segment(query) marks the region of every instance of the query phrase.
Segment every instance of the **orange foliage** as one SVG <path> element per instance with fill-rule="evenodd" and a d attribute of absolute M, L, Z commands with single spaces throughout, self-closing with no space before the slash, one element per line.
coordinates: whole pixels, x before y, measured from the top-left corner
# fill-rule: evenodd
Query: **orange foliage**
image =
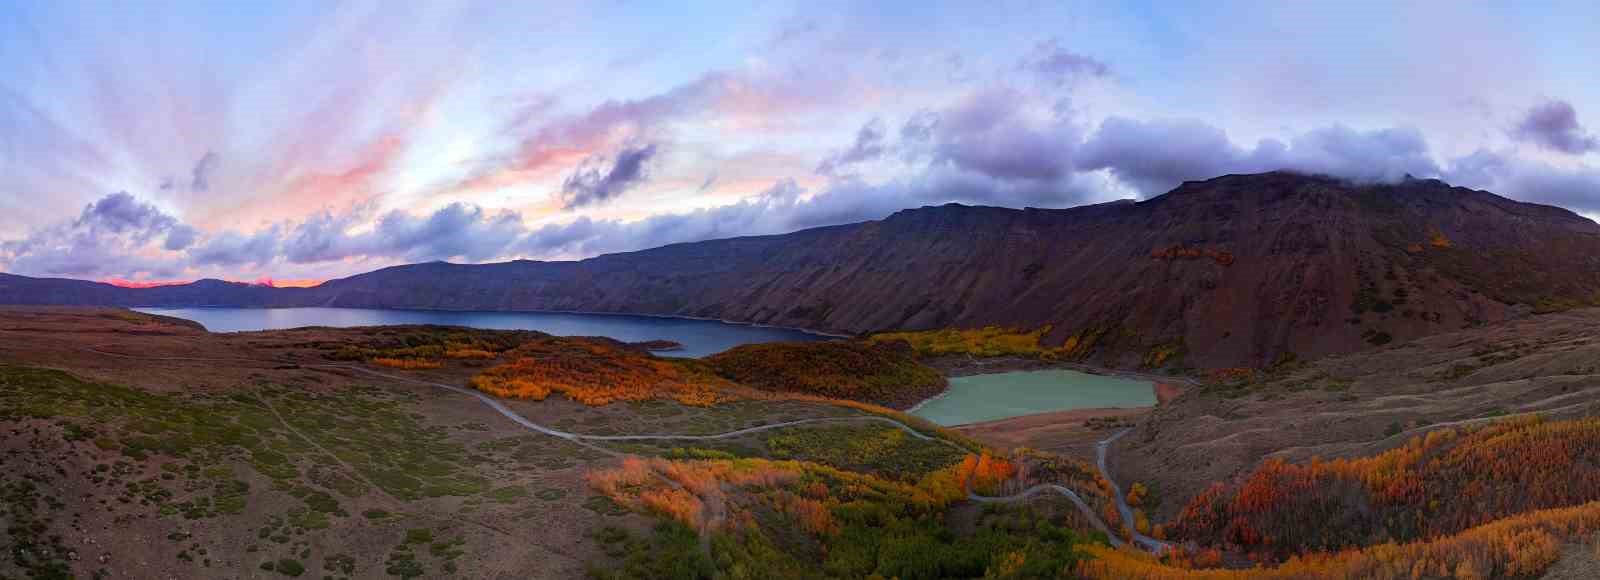
<path fill-rule="evenodd" d="M 703 526 L 704 503 L 700 498 L 683 489 L 673 488 L 653 489 L 642 491 L 638 497 L 639 503 L 647 509 L 698 528 Z"/>
<path fill-rule="evenodd" d="M 1125 501 L 1132 506 L 1138 506 L 1142 505 L 1144 499 L 1148 493 L 1148 489 L 1143 483 L 1135 482 L 1130 488 Z"/>
<path fill-rule="evenodd" d="M 471 348 L 452 348 L 445 351 L 444 357 L 454 359 L 469 359 L 484 360 L 496 358 L 496 353 L 487 350 Z"/>
<path fill-rule="evenodd" d="M 782 494 L 778 502 L 778 508 L 780 512 L 790 515 L 800 524 L 801 528 L 813 534 L 820 535 L 831 535 L 838 532 L 839 524 L 833 517 L 830 509 L 825 500 L 813 499 L 791 494 Z"/>
<path fill-rule="evenodd" d="M 502 397 L 542 400 L 554 391 L 587 405 L 600 406 L 619 401 L 637 401 L 666 397 L 687 405 L 708 406 L 726 398 L 722 390 L 731 384 L 686 362 L 664 360 L 608 341 L 580 338 L 547 338 L 528 342 L 508 352 L 509 362 L 488 368 L 470 380 L 473 388 Z"/>
<path fill-rule="evenodd" d="M 1410 440 L 1407 445 L 1369 458 L 1291 464 L 1280 460 L 1267 460 L 1234 490 L 1216 486 L 1192 499 L 1168 532 L 1176 537 L 1214 546 L 1235 545 L 1250 551 L 1266 551 L 1281 557 L 1311 551 L 1329 551 L 1380 543 L 1441 537 L 1526 511 L 1575 505 L 1600 499 L 1600 465 L 1585 458 L 1600 456 L 1600 418 L 1548 422 L 1532 416 L 1480 426 L 1437 430 Z"/>
<path fill-rule="evenodd" d="M 391 368 L 409 370 L 416 370 L 437 369 L 442 367 L 442 363 L 434 360 L 405 358 L 389 358 L 382 357 L 371 359 L 371 363 L 381 366 Z"/>
<path fill-rule="evenodd" d="M 1428 231 L 1428 241 L 1429 245 L 1438 248 L 1449 248 L 1454 245 L 1449 238 L 1436 226 L 1429 226 Z"/>
<path fill-rule="evenodd" d="M 1449 578 L 1532 577 L 1542 573 L 1559 558 L 1560 544 L 1600 532 L 1600 502 L 1590 502 L 1579 506 L 1537 511 L 1475 527 L 1451 536 L 1406 544 L 1386 543 L 1357 550 L 1299 556 L 1274 567 L 1241 570 L 1191 569 L 1199 565 L 1214 566 L 1221 561 L 1214 552 L 1169 555 L 1162 560 L 1133 549 L 1113 549 L 1102 546 L 1087 546 L 1087 551 L 1095 558 L 1081 563 L 1078 572 L 1088 578 L 1110 579 L 1187 580 L 1193 579 L 1242 580 L 1317 578 L 1358 578 L 1391 579 L 1428 577 Z"/>
<path fill-rule="evenodd" d="M 978 454 L 969 454 L 955 467 L 962 481 L 967 481 L 970 488 L 979 494 L 993 495 L 998 493 L 1003 483 L 1012 479 L 1017 473 L 1017 466 L 1004 458 L 995 457 L 985 451 Z"/>
<path fill-rule="evenodd" d="M 675 461 L 658 458 L 645 459 L 629 456 L 619 468 L 591 472 L 586 476 L 592 488 L 623 505 L 657 513 L 673 518 L 698 529 L 705 529 L 710 522 L 705 519 L 707 502 L 723 506 L 728 500 L 725 490 L 743 488 L 777 488 L 794 480 L 800 472 L 793 462 L 774 462 L 758 460 L 711 461 Z"/>

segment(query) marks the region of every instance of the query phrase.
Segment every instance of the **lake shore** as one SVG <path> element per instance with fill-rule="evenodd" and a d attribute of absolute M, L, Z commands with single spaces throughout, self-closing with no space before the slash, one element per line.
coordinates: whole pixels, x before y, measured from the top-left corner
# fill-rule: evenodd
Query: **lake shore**
<path fill-rule="evenodd" d="M 1087 374 L 1131 379 L 1151 382 L 1158 405 L 1165 404 L 1200 383 L 1193 378 L 1107 368 L 1073 362 L 1050 361 L 1021 357 L 1002 357 L 982 358 L 966 356 L 947 356 L 927 359 L 922 362 L 943 374 L 947 379 L 979 375 L 1023 371 L 1054 370 L 1071 370 Z M 938 392 L 903 407 L 895 407 L 907 413 L 913 413 L 927 404 L 948 395 L 951 387 L 947 384 Z M 1145 410 L 1151 407 L 1138 407 Z M 1049 411 L 1041 414 L 1053 413 Z"/>
<path fill-rule="evenodd" d="M 1198 385 L 1199 381 L 1190 377 L 1118 369 L 1065 361 L 1048 361 L 1035 358 L 1012 356 L 983 358 L 967 356 L 941 356 L 922 361 L 949 377 L 956 377 L 1019 371 L 1049 370 L 1053 369 L 1072 370 L 1088 374 L 1185 385 Z"/>
<path fill-rule="evenodd" d="M 1008 370 L 992 373 L 968 373 L 949 377 L 947 386 L 938 394 L 909 407 L 906 412 L 947 426 L 1003 419 L 1049 412 L 1074 411 L 1089 408 L 1146 408 L 1159 404 L 1161 397 L 1173 395 L 1171 388 L 1161 389 L 1145 378 L 1086 373 L 1076 369 L 1054 367 Z"/>

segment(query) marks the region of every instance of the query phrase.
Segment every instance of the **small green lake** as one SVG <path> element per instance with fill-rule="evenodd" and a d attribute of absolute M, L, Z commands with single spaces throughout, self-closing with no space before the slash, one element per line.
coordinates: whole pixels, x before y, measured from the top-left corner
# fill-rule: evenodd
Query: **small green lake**
<path fill-rule="evenodd" d="M 912 414 L 942 425 L 957 425 L 1046 412 L 1090 408 L 1151 406 L 1157 403 L 1151 382 L 1090 374 L 1067 370 L 1041 370 L 975 375 L 948 379 L 951 387 L 944 395 L 927 401 L 913 410 Z"/>

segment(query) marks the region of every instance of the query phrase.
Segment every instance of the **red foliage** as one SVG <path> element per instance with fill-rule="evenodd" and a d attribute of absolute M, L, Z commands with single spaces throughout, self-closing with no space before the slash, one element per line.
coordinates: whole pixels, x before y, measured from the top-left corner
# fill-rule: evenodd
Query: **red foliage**
<path fill-rule="evenodd" d="M 1405 446 L 1369 458 L 1292 464 L 1270 459 L 1232 490 L 1217 485 L 1192 499 L 1169 530 L 1174 536 L 1210 546 L 1234 545 L 1249 551 L 1263 550 L 1280 557 L 1311 551 L 1337 550 L 1386 542 L 1440 537 L 1526 511 L 1575 505 L 1600 499 L 1600 465 L 1591 459 L 1600 455 L 1600 418 L 1552 422 L 1531 418 L 1504 421 L 1481 427 L 1439 430 L 1413 439 Z"/>
<path fill-rule="evenodd" d="M 1166 247 L 1153 249 L 1150 254 L 1150 258 L 1170 261 L 1175 260 L 1194 260 L 1204 258 L 1209 258 L 1223 266 L 1231 266 L 1235 261 L 1235 256 L 1230 252 L 1213 248 L 1200 248 L 1184 246 L 1180 244 Z"/>

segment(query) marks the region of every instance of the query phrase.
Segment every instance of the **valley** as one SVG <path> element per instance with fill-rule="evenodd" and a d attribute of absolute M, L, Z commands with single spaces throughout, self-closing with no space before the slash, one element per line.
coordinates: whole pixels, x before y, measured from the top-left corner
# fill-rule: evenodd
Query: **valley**
<path fill-rule="evenodd" d="M 1424 180 L 1367 185 L 1272 172 L 1194 182 L 1146 202 L 1045 211 L 945 206 L 903 212 L 880 222 L 669 247 L 571 262 L 401 266 L 302 289 L 213 282 L 139 289 L 0 274 L 0 300 L 34 305 L 0 306 L 0 487 L 6 549 L 0 577 L 132 577 L 519 578 L 1037 578 L 1580 577 L 1599 566 L 1600 480 L 1593 472 L 1600 412 L 1600 273 L 1593 260 L 1600 230 L 1572 213 Z M 720 318 L 825 330 L 836 334 L 721 323 Z M 1060 245 L 1092 233 L 1112 243 Z M 913 289 L 891 298 L 863 286 Z M 612 314 L 523 312 L 541 307 Z M 164 313 L 194 316 L 228 333 Z"/>
<path fill-rule="evenodd" d="M 550 577 L 618 573 L 647 576 L 681 558 L 709 575 L 708 546 L 670 544 L 685 533 L 716 541 L 765 542 L 726 519 L 730 505 L 708 506 L 749 485 L 731 481 L 723 492 L 677 478 L 677 470 L 726 464 L 769 472 L 777 490 L 819 477 L 923 498 L 902 507 L 907 527 L 964 499 L 964 479 L 986 489 L 971 473 L 988 473 L 989 456 L 979 443 L 880 407 L 832 404 L 825 399 L 777 396 L 729 384 L 720 403 L 689 405 L 653 397 L 588 405 L 563 397 L 538 401 L 490 396 L 466 386 L 494 363 L 472 355 L 435 368 L 407 371 L 369 362 L 338 360 L 367 348 L 381 354 L 429 352 L 426 342 L 445 335 L 458 352 L 542 344 L 599 348 L 602 344 L 529 333 L 410 327 L 293 330 L 214 335 L 181 320 L 113 310 L 10 310 L 0 311 L 0 357 L 5 383 L 0 395 L 8 458 L 6 518 L 27 525 L 9 528 L 7 542 L 24 549 L 8 568 L 14 573 L 57 574 L 298 576 L 303 571 L 338 577 L 514 576 L 536 569 Z M 595 482 L 613 469 L 637 470 L 635 457 L 651 458 L 669 489 L 696 491 L 675 501 L 695 508 L 682 513 Z M 988 542 L 967 548 L 980 563 L 1023 536 L 984 524 L 973 530 Z M 1063 501 L 1052 521 L 1086 531 L 1056 541 L 1088 542 L 1095 516 Z M 811 483 L 803 496 L 762 500 L 821 506 L 837 501 Z M 1090 479 L 1062 480 L 1098 506 L 1111 504 Z M 978 523 L 1008 514 L 1038 518 L 1034 510 L 999 504 L 978 517 Z M 876 525 L 862 522 L 840 528 L 871 535 Z M 629 557 L 611 561 L 608 551 L 624 545 Z M 864 506 L 889 499 L 870 496 L 848 500 Z M 650 523 L 661 513 L 678 513 L 666 523 Z M 739 558 L 797 557 L 764 552 Z M 814 541 L 827 541 L 827 530 L 813 529 Z"/>
<path fill-rule="evenodd" d="M 1337 475 L 1418 447 L 1424 454 L 1451 453 L 1448 440 L 1485 441 L 1525 431 L 1578 455 L 1546 465 L 1566 465 L 1589 452 L 1584 418 L 1597 416 L 1594 356 L 1586 333 L 1600 325 L 1600 310 L 1577 310 L 1441 335 L 1364 353 L 1220 377 L 1167 377 L 1156 407 L 1055 412 L 945 428 L 852 397 L 878 398 L 874 372 L 897 378 L 916 367 L 882 342 L 759 344 L 727 360 L 663 359 L 616 341 L 446 327 L 318 328 L 211 335 L 187 321 L 116 309 L 0 309 L 0 418 L 7 440 L 6 507 L 13 574 L 296 576 L 303 571 L 333 577 L 522 577 L 532 568 L 549 577 L 707 577 L 753 565 L 786 577 L 862 576 L 889 571 L 907 577 L 984 576 L 1008 553 L 1045 570 L 1091 577 L 1210 577 L 1224 572 L 1269 577 L 1317 576 L 1318 566 L 1372 566 L 1370 555 L 1312 565 L 1301 556 L 1396 542 L 1428 542 L 1439 566 L 1500 570 L 1583 568 L 1592 556 L 1582 538 L 1597 487 L 1575 473 L 1562 476 L 1560 492 L 1436 529 L 1288 540 L 1299 510 L 1376 509 L 1341 491 L 1311 508 L 1288 503 L 1249 529 L 1285 529 L 1263 546 L 1201 514 L 1240 509 L 1236 486 L 1290 485 L 1305 470 L 1316 486 L 1349 489 Z M 860 349 L 847 367 L 862 387 L 848 390 L 783 378 L 787 359 L 814 370 L 840 348 Z M 925 358 L 930 368 L 1038 369 L 1063 364 L 1013 354 L 982 359 Z M 1460 551 L 1494 525 L 1514 527 L 1537 545 Z M 902 560 L 897 542 L 927 542 L 952 559 Z M 1413 461 L 1424 491 L 1464 480 Z M 599 382 L 573 382 L 526 365 L 536 359 Z M 1514 489 L 1477 474 L 1487 494 Z M 767 381 L 729 381 L 748 367 Z"/>

